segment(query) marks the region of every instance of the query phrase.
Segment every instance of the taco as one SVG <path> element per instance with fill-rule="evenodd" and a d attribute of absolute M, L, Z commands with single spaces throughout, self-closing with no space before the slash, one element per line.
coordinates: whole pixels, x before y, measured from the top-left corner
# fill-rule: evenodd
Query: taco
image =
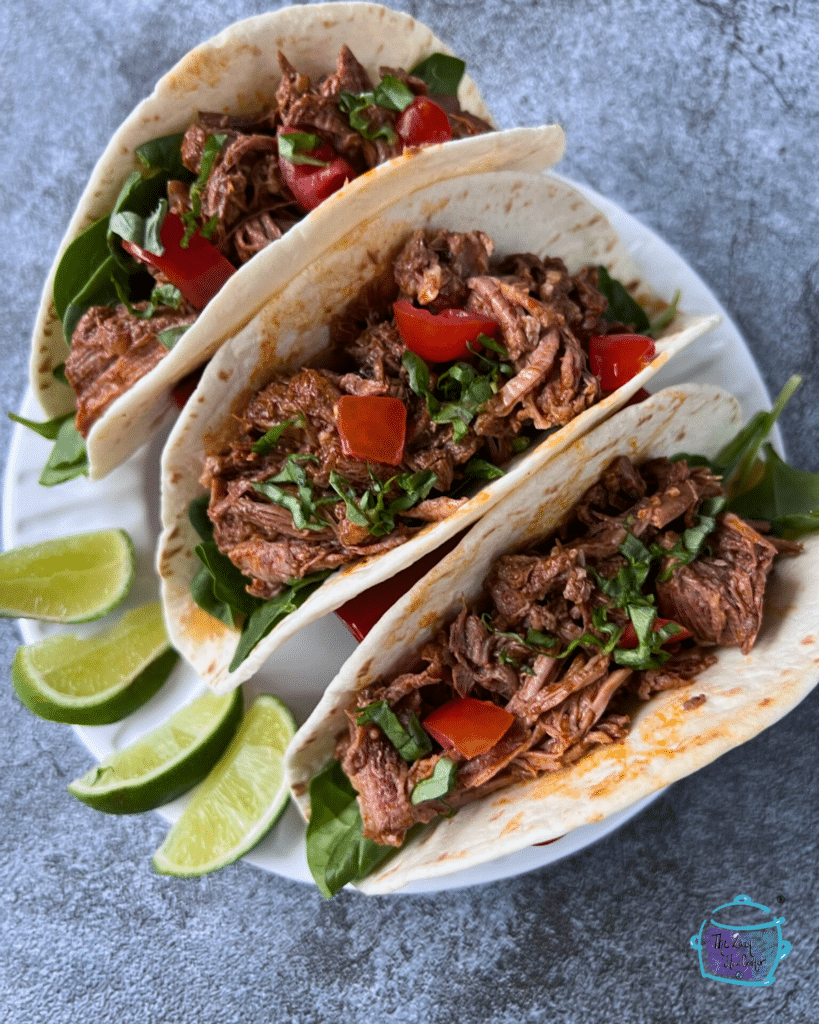
<path fill-rule="evenodd" d="M 173 413 L 172 388 L 200 365 L 298 270 L 342 239 L 364 210 L 374 212 L 393 192 L 455 173 L 509 166 L 548 168 L 562 155 L 563 135 L 559 127 L 514 130 L 496 138 L 487 112 L 463 65 L 427 28 L 409 16 L 374 4 L 339 3 L 291 7 L 236 23 L 183 58 L 124 122 L 99 160 L 72 219 L 47 282 L 33 334 L 31 387 L 51 420 L 41 433 L 61 436 L 41 483 L 56 483 L 82 473 L 101 478 L 139 447 Z"/>
<path fill-rule="evenodd" d="M 162 529 L 157 557 L 166 617 L 174 645 L 218 693 L 246 680 L 293 632 L 420 558 L 475 520 L 578 437 L 625 402 L 682 347 L 718 322 L 666 308 L 660 322 L 674 321 L 659 340 L 639 337 L 626 384 L 615 376 L 603 386 L 589 365 L 590 336 L 605 344 L 622 333 L 600 288 L 606 285 L 627 328 L 646 314 L 616 280 L 640 286 L 638 272 L 603 215 L 573 187 L 542 175 L 496 172 L 435 182 L 361 220 L 340 245 L 300 273 L 215 355 L 165 446 L 162 467 Z M 455 335 L 461 353 L 440 347 L 442 320 L 448 345 Z M 475 345 L 459 335 L 465 324 Z"/>
<path fill-rule="evenodd" d="M 816 592 L 811 582 L 819 569 L 819 536 L 799 544 L 774 535 L 819 526 L 804 489 L 790 517 L 772 480 L 790 480 L 786 491 L 799 496 L 802 474 L 787 467 L 773 454 L 757 487 L 737 496 L 737 473 L 759 480 L 754 465 L 765 417 L 758 417 L 730 447 L 722 448 L 740 424 L 738 403 L 719 389 L 692 385 L 664 391 L 611 417 L 538 472 L 530 473 L 512 496 L 484 517 L 456 548 L 382 618 L 342 669 L 291 745 L 286 764 L 293 792 L 307 819 L 307 861 L 326 896 L 352 880 L 367 892 L 389 892 L 414 881 L 465 869 L 602 819 L 692 772 L 768 727 L 801 700 L 817 682 Z M 774 523 L 749 522 L 760 511 Z"/>

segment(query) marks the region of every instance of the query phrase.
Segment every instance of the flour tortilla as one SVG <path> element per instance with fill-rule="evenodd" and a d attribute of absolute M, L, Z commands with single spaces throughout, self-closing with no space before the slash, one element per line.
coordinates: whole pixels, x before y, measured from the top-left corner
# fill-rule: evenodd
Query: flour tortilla
<path fill-rule="evenodd" d="M 656 695 L 637 712 L 624 742 L 595 748 L 570 768 L 501 790 L 458 810 L 454 818 L 437 820 L 358 886 L 368 894 L 398 890 L 408 883 L 466 869 L 603 819 L 696 770 L 770 726 L 802 700 L 819 680 L 819 595 L 813 582 L 819 573 L 819 536 L 812 536 L 799 557 L 778 559 L 766 590 L 764 621 L 755 646 L 747 657 L 737 649 L 719 650 L 719 661 L 685 688 Z M 714 455 L 741 425 L 738 403 L 725 392 L 709 386 L 687 385 L 666 390 L 613 416 L 539 471 L 529 473 L 512 497 L 484 517 L 451 553 L 382 618 L 343 667 L 304 726 L 296 733 L 286 760 L 286 771 L 301 812 L 309 819 L 308 781 L 333 757 L 335 736 L 346 727 L 344 712 L 358 689 L 409 668 L 422 644 L 457 614 L 462 604 L 478 597 L 491 563 L 503 553 L 523 548 L 551 534 L 584 492 L 619 454 L 638 460 L 681 452 Z M 688 711 L 685 706 L 690 697 L 703 694 L 706 701 Z"/>
<path fill-rule="evenodd" d="M 611 414 L 691 340 L 715 326 L 719 318 L 681 314 L 657 345 L 659 356 L 627 384 L 513 461 L 506 475 L 490 483 L 446 520 L 428 525 L 405 544 L 336 572 L 262 641 L 233 673 L 228 670 L 239 634 L 204 612 L 191 599 L 190 582 L 200 565 L 193 549 L 199 541 L 186 515 L 190 502 L 204 492 L 198 481 L 205 456 L 220 451 L 236 428 L 235 413 L 278 372 L 296 367 L 327 347 L 330 319 L 354 299 L 363 284 L 391 265 L 391 257 L 414 229 L 424 227 L 485 231 L 495 241 L 496 255 L 523 252 L 562 257 L 573 273 L 585 264 L 605 264 L 620 281 L 637 282 L 640 274 L 603 214 L 568 183 L 542 175 L 505 171 L 448 179 L 399 197 L 358 223 L 340 243 L 294 277 L 211 361 L 194 395 L 177 422 L 162 456 L 162 531 L 157 560 L 167 624 L 172 642 L 215 693 L 226 692 L 251 676 L 280 645 L 304 625 L 333 610 L 358 593 L 400 571 L 480 517 L 505 496 L 513 492 L 528 473 L 547 464 L 573 441 Z"/>
<path fill-rule="evenodd" d="M 134 149 L 146 140 L 187 129 L 201 110 L 240 114 L 257 110 L 272 98 L 279 81 L 276 53 L 280 48 L 294 66 L 315 80 L 335 69 L 337 54 L 346 42 L 376 82 L 381 64 L 409 69 L 432 52 L 452 53 L 426 26 L 405 14 L 369 3 L 331 3 L 290 7 L 235 23 L 182 58 L 158 83 L 152 95 L 140 103 L 115 134 L 95 168 L 68 227 L 45 286 L 33 334 L 30 376 L 32 389 L 48 416 L 58 416 L 74 408 L 74 392 L 54 378 L 51 370 L 65 361 L 68 351 L 52 300 L 55 273 L 64 250 L 81 232 L 110 211 L 127 174 L 140 167 Z M 393 195 L 451 175 L 509 167 L 541 171 L 556 164 L 566 146 L 562 129 L 554 125 L 483 135 L 409 151 L 355 179 L 236 272 L 172 350 L 153 370 L 110 406 L 91 428 L 87 441 L 91 479 L 104 477 L 145 442 L 177 412 L 170 398 L 172 386 L 206 360 L 296 274 L 328 248 L 338 244 L 361 217 L 377 211 Z M 458 94 L 462 107 L 492 123 L 473 81 L 464 75 Z"/>

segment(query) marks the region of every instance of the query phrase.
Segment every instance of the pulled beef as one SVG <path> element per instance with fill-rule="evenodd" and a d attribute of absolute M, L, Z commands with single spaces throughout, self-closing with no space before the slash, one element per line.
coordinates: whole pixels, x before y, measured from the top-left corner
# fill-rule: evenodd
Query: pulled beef
<path fill-rule="evenodd" d="M 209 510 L 217 546 L 250 578 L 249 593 L 268 599 L 279 593 L 287 581 L 321 569 L 331 569 L 400 544 L 428 523 L 448 517 L 467 499 L 449 492 L 465 481 L 465 466 L 475 455 L 500 467 L 512 456 L 519 435 L 563 423 L 599 398 L 598 381 L 588 370 L 585 348 L 590 332 L 605 333 L 605 299 L 591 284 L 588 270 L 572 277 L 561 262 L 523 255 L 507 259 L 503 276 L 491 276 L 492 240 L 483 232 L 414 231 L 395 260 L 392 287 L 373 309 L 354 301 L 356 316 L 345 316 L 328 368 L 307 368 L 274 377 L 239 414 L 237 436 L 224 451 L 207 457 L 200 482 L 211 491 Z M 430 310 L 481 306 L 497 318 L 502 341 L 511 356 L 493 394 L 456 441 L 451 422 L 434 422 L 424 396 L 415 393 L 403 361 L 407 350 L 391 318 L 391 302 L 396 293 Z M 336 424 L 336 404 L 344 395 L 380 395 L 399 399 L 407 409 L 406 436 L 399 466 L 364 461 L 344 452 Z M 358 496 L 382 484 L 386 505 L 401 496 L 396 475 L 434 473 L 434 491 L 411 508 L 402 510 L 388 536 L 371 536 L 366 527 L 350 520 L 348 507 L 330 483 L 338 473 Z M 315 520 L 297 528 L 282 507 L 252 486 L 280 475 L 295 459 L 318 506 Z M 269 429 L 289 423 L 272 452 L 258 453 L 252 448 Z M 503 667 L 495 671 L 493 686 L 512 692 L 514 673 Z M 296 103 L 304 87 L 294 72 L 286 80 L 287 103 Z M 502 316 L 483 297 L 498 288 L 504 289 Z M 279 483 L 292 501 L 299 493 L 295 484 Z M 430 388 L 435 388 L 438 375 L 430 370 Z M 478 370 L 482 362 L 470 357 Z"/>
<path fill-rule="evenodd" d="M 77 396 L 76 428 L 84 438 L 96 420 L 117 398 L 160 362 L 168 350 L 157 337 L 160 333 L 171 328 L 191 324 L 197 315 L 188 308 L 177 310 L 160 306 L 150 319 L 138 319 L 123 304 L 114 307 L 92 307 L 81 317 L 74 332 L 71 349 L 65 364 L 65 374 Z M 143 302 L 133 307 L 143 311 L 149 303 Z"/>
<path fill-rule="evenodd" d="M 351 127 L 340 107 L 340 94 L 369 92 L 374 88 L 369 76 L 347 45 L 338 54 L 336 70 L 315 83 L 292 66 L 282 52 L 277 55 L 282 78 L 270 105 L 254 113 L 239 115 L 202 111 L 184 134 L 181 146 L 182 163 L 194 176 L 199 174 L 208 137 L 218 134 L 227 136 L 200 194 L 196 218 L 213 245 L 238 269 L 304 217 L 306 213 L 285 183 L 279 165 L 277 133 L 282 128 L 314 134 L 330 145 L 360 174 L 401 153 L 401 141 L 370 140 Z M 77 429 L 85 436 L 96 418 L 161 359 L 166 350 L 147 341 L 169 326 L 192 322 L 191 309 L 186 309 L 181 320 L 172 321 L 164 308 L 147 323 L 126 323 L 129 315 L 122 305 L 116 309 L 114 325 L 110 307 L 92 307 L 76 328 L 71 344 L 81 351 L 69 359 L 72 370 L 66 374 L 78 397 Z M 454 138 L 491 131 L 491 125 L 461 110 L 456 97 L 447 97 L 445 102 Z M 169 211 L 189 219 L 194 212 L 189 185 L 181 181 L 168 182 Z M 382 126 L 394 130 L 398 113 L 372 105 L 364 111 L 374 130 Z M 381 69 L 396 76 L 417 95 L 427 95 L 426 84 L 401 69 Z M 111 349 L 117 349 L 117 360 L 112 360 Z"/>
<path fill-rule="evenodd" d="M 625 457 L 615 460 L 583 496 L 555 537 L 533 550 L 499 557 L 487 575 L 482 598 L 462 611 L 422 649 L 417 669 L 361 690 L 348 714 L 349 728 L 339 741 L 342 763 L 358 793 L 365 837 L 383 844 L 400 845 L 410 827 L 512 783 L 570 766 L 595 746 L 620 742 L 627 734 L 633 702 L 665 690 L 685 686 L 716 661 L 714 644 L 750 650 L 760 626 L 765 585 L 777 549 L 762 534 L 730 512 L 721 514 L 697 556 L 688 564 L 677 564 L 672 552 L 682 531 L 696 523 L 703 501 L 722 493 L 719 481 L 705 468 L 655 458 L 638 467 Z M 496 703 L 513 716 L 505 735 L 489 750 L 470 759 L 435 743 L 432 754 L 409 766 L 377 726 L 356 726 L 356 712 L 371 703 L 386 700 L 403 722 L 412 710 L 422 720 L 442 704 L 464 695 Z M 604 610 L 607 622 L 626 626 L 626 612 L 608 597 L 597 580 L 613 576 L 626 560 L 618 550 L 627 530 L 657 548 L 644 593 L 656 595 L 659 614 L 685 627 L 693 635 L 669 640 L 639 665 L 618 665 L 616 651 L 607 651 L 594 610 Z M 411 804 L 413 787 L 443 755 L 458 764 L 455 787 L 441 800 Z M 547 635 L 555 646 L 544 648 L 526 638 L 530 628 Z M 693 708 L 705 700 L 701 695 L 685 704 Z"/>

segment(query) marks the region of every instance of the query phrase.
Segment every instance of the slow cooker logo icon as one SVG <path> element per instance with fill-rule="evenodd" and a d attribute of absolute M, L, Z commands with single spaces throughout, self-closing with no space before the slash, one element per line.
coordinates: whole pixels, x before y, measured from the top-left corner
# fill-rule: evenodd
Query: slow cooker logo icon
<path fill-rule="evenodd" d="M 731 902 L 715 908 L 710 918 L 704 921 L 698 933 L 690 938 L 690 944 L 698 953 L 702 977 L 737 985 L 752 986 L 769 986 L 775 982 L 774 972 L 777 965 L 792 949 L 791 943 L 783 939 L 781 929 L 786 919 L 773 917 L 770 908 L 753 902 L 747 895 L 739 895 Z"/>

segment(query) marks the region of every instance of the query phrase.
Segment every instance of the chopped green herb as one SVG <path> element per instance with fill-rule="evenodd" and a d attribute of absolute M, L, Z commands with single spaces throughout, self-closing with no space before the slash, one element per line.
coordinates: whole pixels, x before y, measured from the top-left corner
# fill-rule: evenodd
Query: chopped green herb
<path fill-rule="evenodd" d="M 318 149 L 322 143 L 322 139 L 317 134 L 301 132 L 283 133 L 278 136 L 279 157 L 293 164 L 318 166 L 323 167 L 329 166 L 328 162 L 309 155 L 314 151 Z"/>
<path fill-rule="evenodd" d="M 187 248 L 190 241 L 199 226 L 198 222 L 201 215 L 201 197 L 215 162 L 227 138 L 227 134 L 210 134 L 207 139 L 204 147 L 198 175 L 191 186 L 189 196 L 192 208 L 184 214 L 182 219 L 186 229 L 180 244 L 182 248 Z"/>
<path fill-rule="evenodd" d="M 316 531 L 323 530 L 329 526 L 328 522 L 317 514 L 317 509 L 322 505 L 336 502 L 333 498 L 316 499 L 313 488 L 301 463 L 307 461 L 318 463 L 318 457 L 308 453 L 289 454 L 283 468 L 278 474 L 263 482 L 252 482 L 253 489 L 275 503 L 290 511 L 295 528 Z M 295 495 L 276 485 L 281 483 L 294 484 L 297 492 Z"/>
<path fill-rule="evenodd" d="M 398 140 L 397 132 L 389 125 L 385 124 L 373 128 L 370 121 L 365 115 L 367 108 L 375 105 L 375 94 L 371 92 L 359 94 L 354 94 L 343 91 L 339 93 L 339 108 L 347 116 L 350 127 L 369 140 L 374 140 L 382 138 L 389 144 L 395 144 Z"/>
<path fill-rule="evenodd" d="M 157 339 L 165 348 L 169 350 L 173 349 L 180 339 L 188 330 L 191 325 L 184 324 L 171 327 L 162 331 L 157 334 Z"/>
<path fill-rule="evenodd" d="M 412 103 L 415 97 L 409 88 L 393 76 L 387 73 L 374 92 L 374 105 L 396 112 L 402 112 Z"/>
<path fill-rule="evenodd" d="M 455 785 L 458 767 L 456 763 L 444 755 L 436 762 L 432 776 L 417 783 L 412 792 L 410 799 L 412 804 L 416 805 L 423 802 L 436 799 L 441 799 L 450 793 Z"/>
<path fill-rule="evenodd" d="M 345 503 L 347 517 L 352 524 L 365 527 L 372 536 L 384 536 L 394 531 L 397 516 L 413 507 L 426 498 L 437 480 L 437 475 L 429 469 L 414 474 L 406 473 L 397 475 L 384 482 L 377 479 L 371 471 L 372 486 L 358 496 L 347 480 L 336 471 L 330 474 L 330 485 Z M 387 503 L 387 495 L 396 488 L 404 492 Z"/>
<path fill-rule="evenodd" d="M 436 423 L 453 423 L 453 440 L 457 443 L 466 436 L 469 426 L 482 407 L 501 387 L 497 364 L 492 364 L 493 368 L 488 375 L 483 375 L 468 363 L 456 363 L 439 376 L 436 385 L 436 391 L 440 393 L 440 398 L 431 392 L 429 368 L 417 354 L 408 350 L 403 354 L 402 363 L 407 372 L 410 386 L 414 393 L 425 399 L 430 417 Z"/>
<path fill-rule="evenodd" d="M 300 412 L 297 417 L 276 425 L 269 430 L 251 446 L 251 450 L 255 453 L 264 455 L 267 454 L 277 446 L 280 439 L 285 430 L 289 427 L 295 427 L 304 428 L 305 424 L 304 417 Z"/>
<path fill-rule="evenodd" d="M 65 363 L 61 363 L 52 369 L 52 376 L 59 382 L 67 386 L 70 386 L 65 370 Z"/>
<path fill-rule="evenodd" d="M 406 726 L 404 726 L 390 707 L 388 702 L 383 700 L 370 704 L 356 712 L 356 721 L 358 725 L 373 723 L 379 726 L 404 760 L 411 763 L 431 752 L 432 748 L 431 740 L 422 727 L 416 715 L 412 713 Z"/>
<path fill-rule="evenodd" d="M 678 306 L 681 296 L 681 291 L 677 290 L 674 295 L 670 306 L 658 316 L 651 321 L 647 330 L 647 334 L 653 338 L 658 338 L 664 329 L 672 323 L 677 314 Z"/>

